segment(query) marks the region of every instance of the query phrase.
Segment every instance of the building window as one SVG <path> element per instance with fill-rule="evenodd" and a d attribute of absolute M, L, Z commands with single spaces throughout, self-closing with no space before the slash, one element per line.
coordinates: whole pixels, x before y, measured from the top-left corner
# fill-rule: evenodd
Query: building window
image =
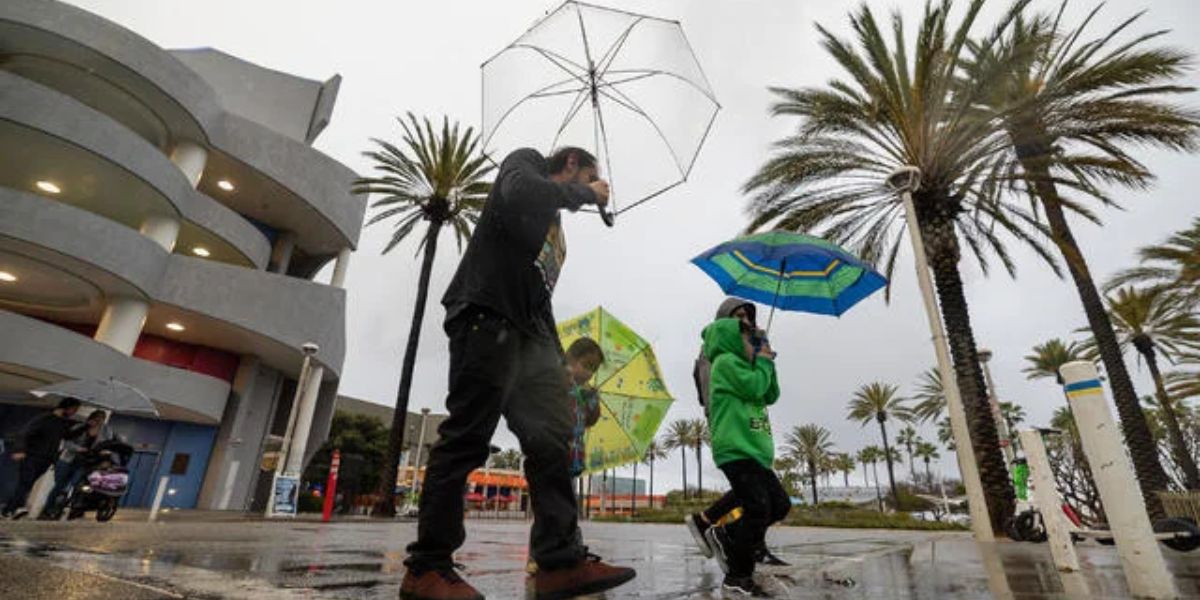
<path fill-rule="evenodd" d="M 173 475 L 186 475 L 190 459 L 190 454 L 184 453 L 178 453 L 174 455 L 171 465 L 170 474 Z"/>

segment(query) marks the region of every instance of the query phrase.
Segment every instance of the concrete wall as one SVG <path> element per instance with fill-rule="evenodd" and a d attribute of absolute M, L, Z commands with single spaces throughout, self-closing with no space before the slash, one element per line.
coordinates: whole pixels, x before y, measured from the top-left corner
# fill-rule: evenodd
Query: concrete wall
<path fill-rule="evenodd" d="M 211 85 L 226 110 L 259 123 L 302 143 L 310 144 L 328 121 L 337 90 L 336 81 L 324 84 L 258 66 L 211 48 L 172 50 L 169 52 L 196 72 Z"/>
<path fill-rule="evenodd" d="M 0 364 L 15 365 L 45 373 L 48 382 L 66 379 L 90 379 L 114 377 L 136 387 L 157 403 L 164 418 L 214 424 L 222 417 L 230 388 L 227 382 L 209 376 L 127 356 L 90 338 L 56 326 L 11 312 L 0 310 L 0 330 L 4 335 L 5 343 L 0 343 Z"/>
<path fill-rule="evenodd" d="M 260 268 L 264 268 L 270 253 L 270 245 L 263 234 L 248 221 L 229 208 L 195 190 L 183 174 L 164 153 L 131 131 L 70 97 L 20 77 L 0 71 L 0 118 L 51 135 L 94 154 L 134 175 L 156 191 L 175 208 L 179 216 L 225 241 L 241 252 L 246 259 Z"/>

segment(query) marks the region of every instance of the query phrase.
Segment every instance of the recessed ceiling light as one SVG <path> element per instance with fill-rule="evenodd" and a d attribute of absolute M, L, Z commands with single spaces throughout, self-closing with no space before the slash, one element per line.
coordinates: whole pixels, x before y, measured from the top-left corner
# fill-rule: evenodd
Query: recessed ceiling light
<path fill-rule="evenodd" d="M 58 194 L 61 192 L 61 188 L 53 182 L 43 180 L 35 182 L 35 186 L 39 189 L 50 194 Z"/>
<path fill-rule="evenodd" d="M 209 250 L 201 246 L 195 246 L 192 250 L 193 254 L 197 256 L 204 257 L 209 257 L 211 254 Z"/>
<path fill-rule="evenodd" d="M 167 329 L 178 332 L 184 331 L 185 327 L 181 324 L 176 322 L 171 322 L 166 325 Z"/>
<path fill-rule="evenodd" d="M 232 191 L 236 188 L 231 181 L 225 179 L 217 181 L 217 186 L 221 189 L 225 191 Z"/>
<path fill-rule="evenodd" d="M 17 281 L 17 277 L 11 273 L 6 271 L 0 271 L 0 282 L 5 282 L 9 283 Z"/>

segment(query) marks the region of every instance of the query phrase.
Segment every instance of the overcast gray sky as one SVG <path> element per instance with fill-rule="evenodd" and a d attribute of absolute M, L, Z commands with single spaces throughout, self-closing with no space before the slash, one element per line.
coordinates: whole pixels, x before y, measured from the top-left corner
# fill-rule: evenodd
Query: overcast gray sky
<path fill-rule="evenodd" d="M 701 417 L 689 376 L 701 329 L 723 297 L 716 285 L 687 261 L 698 252 L 738 233 L 745 222 L 740 186 L 767 155 L 768 146 L 795 123 L 767 116 L 768 86 L 814 86 L 840 74 L 817 44 L 814 22 L 843 33 L 848 30 L 846 15 L 858 2 L 774 0 L 624 1 L 610 5 L 680 20 L 723 108 L 687 184 L 626 216 L 613 231 L 602 228 L 593 214 L 566 218 L 570 254 L 554 302 L 560 320 L 601 304 L 653 342 L 676 402 L 667 419 Z M 480 63 L 513 40 L 558 1 L 538 0 L 407 2 L 388 0 L 301 1 L 287 0 L 70 0 L 169 48 L 213 47 L 270 68 L 322 81 L 337 72 L 344 77 L 332 122 L 315 146 L 363 174 L 371 167 L 360 155 L 370 137 L 399 138 L 393 117 L 406 111 L 478 125 L 480 110 Z M 794 425 L 812 421 L 829 428 L 839 449 L 851 451 L 878 442 L 878 430 L 845 421 L 847 399 L 861 383 L 877 380 L 899 384 L 908 394 L 917 375 L 935 362 L 907 253 L 897 275 L 892 304 L 873 297 L 840 319 L 794 314 L 779 315 L 772 333 L 784 396 L 771 413 L 778 438 Z M 1000 274 L 985 280 L 969 262 L 963 267 L 977 340 L 996 351 L 993 367 L 1000 398 L 1024 405 L 1033 424 L 1045 424 L 1063 397 L 1051 381 L 1028 382 L 1020 372 L 1024 356 L 1034 343 L 1069 334 L 1085 322 L 1073 287 L 1018 248 L 1019 280 Z M 341 393 L 393 405 L 402 351 L 408 332 L 419 266 L 412 243 L 380 257 L 390 229 L 381 224 L 366 230 L 349 272 L 348 353 Z M 1079 223 L 1075 230 L 1097 276 L 1102 278 L 1130 263 L 1135 248 L 1158 240 L 1195 217 L 1196 157 L 1145 153 L 1160 180 L 1150 192 L 1120 193 L 1128 212 L 1104 211 L 1105 229 Z M 437 262 L 412 395 L 413 408 L 443 409 L 447 353 L 439 299 L 458 260 L 453 243 L 446 237 Z M 1200 33 L 1200 5 L 1191 0 L 1123 0 L 1106 6 L 1099 28 L 1146 8 L 1149 12 L 1138 30 L 1173 28 L 1169 41 L 1195 52 Z M 919 16 L 922 0 L 870 0 L 880 10 L 899 8 L 911 22 Z M 655 477 L 668 486 L 679 486 L 678 452 Z M 1142 394 L 1151 390 L 1146 373 L 1131 361 Z M 706 458 L 705 484 L 724 480 Z M 516 445 L 503 425 L 496 439 L 500 445 Z M 1095 3 L 1074 0 L 1071 14 L 1077 15 Z M 951 460 L 942 458 L 941 471 L 958 476 Z M 994 0 L 987 9 L 993 14 L 1007 3 Z M 936 437 L 931 425 L 921 431 L 928 440 Z M 1048 10 L 1058 2 L 1035 2 Z"/>

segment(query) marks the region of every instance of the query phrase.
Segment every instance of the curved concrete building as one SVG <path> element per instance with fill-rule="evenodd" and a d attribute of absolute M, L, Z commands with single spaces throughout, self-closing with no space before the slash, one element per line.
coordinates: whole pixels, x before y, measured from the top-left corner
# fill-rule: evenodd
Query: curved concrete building
<path fill-rule="evenodd" d="M 310 146 L 330 120 L 341 78 L 314 81 L 274 71 L 210 49 L 166 50 L 107 20 L 64 3 L 47 0 L 3 0 L 0 11 L 0 435 L 13 431 L 43 407 L 26 392 L 65 379 L 114 377 L 142 389 L 159 408 L 160 420 L 115 416 L 112 425 L 138 448 L 132 467 L 134 483 L 125 504 L 148 505 L 159 477 L 170 476 L 169 507 L 241 510 L 259 508 L 266 500 L 270 477 L 262 458 L 277 450 L 293 409 L 304 344 L 315 343 L 321 349 L 295 410 L 307 459 L 326 436 L 345 354 L 345 271 L 362 226 L 366 199 L 350 194 L 354 172 Z M 314 274 L 333 262 L 333 275 L 329 284 L 313 281 Z"/>

